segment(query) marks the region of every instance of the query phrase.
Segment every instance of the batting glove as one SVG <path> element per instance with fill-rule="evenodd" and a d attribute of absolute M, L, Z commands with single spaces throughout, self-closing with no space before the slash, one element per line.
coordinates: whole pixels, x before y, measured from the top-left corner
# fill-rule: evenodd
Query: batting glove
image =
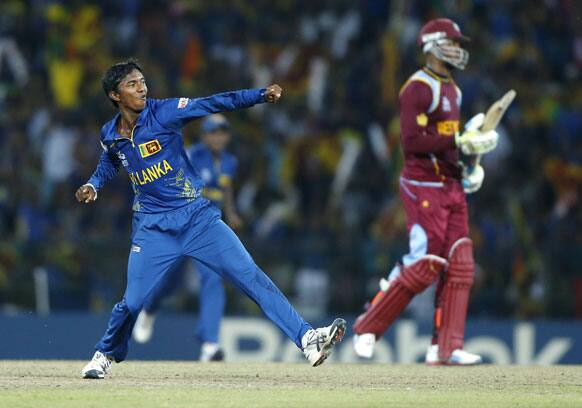
<path fill-rule="evenodd" d="M 481 132 L 477 130 L 467 130 L 463 134 L 456 136 L 456 140 L 457 147 L 459 147 L 464 154 L 469 155 L 485 154 L 493 150 L 497 145 L 499 135 L 494 129 L 486 132 Z"/>
<path fill-rule="evenodd" d="M 485 118 L 485 114 L 483 113 L 479 113 L 474 116 L 466 123 L 464 127 L 465 131 L 474 131 L 479 130 L 482 126 L 484 122 Z"/>
<path fill-rule="evenodd" d="M 466 194 L 470 194 L 475 192 L 479 190 L 483 183 L 485 175 L 484 170 L 481 165 L 477 165 L 469 167 L 465 167 L 463 170 L 462 179 L 462 183 L 463 189 Z"/>
<path fill-rule="evenodd" d="M 481 132 L 480 129 L 482 127 L 485 117 L 484 113 L 480 113 L 476 115 L 466 123 L 464 132 L 455 136 L 456 145 L 461 149 L 464 154 L 469 155 L 485 154 L 493 150 L 497 145 L 499 135 L 494 129 L 486 132 Z"/>

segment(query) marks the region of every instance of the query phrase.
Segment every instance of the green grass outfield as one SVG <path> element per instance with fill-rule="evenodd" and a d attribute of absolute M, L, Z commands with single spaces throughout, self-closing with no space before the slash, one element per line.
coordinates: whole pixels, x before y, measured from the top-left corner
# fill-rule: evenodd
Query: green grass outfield
<path fill-rule="evenodd" d="M 352 364 L 326 364 L 314 369 L 305 364 L 253 363 L 138 362 L 130 361 L 114 365 L 112 374 L 104 380 L 84 380 L 78 377 L 84 361 L 0 361 L 0 408 L 103 407 L 111 408 L 140 407 L 383 407 L 478 407 L 582 407 L 582 366 L 553 366 L 547 367 L 525 366 L 437 367 L 418 365 Z"/>

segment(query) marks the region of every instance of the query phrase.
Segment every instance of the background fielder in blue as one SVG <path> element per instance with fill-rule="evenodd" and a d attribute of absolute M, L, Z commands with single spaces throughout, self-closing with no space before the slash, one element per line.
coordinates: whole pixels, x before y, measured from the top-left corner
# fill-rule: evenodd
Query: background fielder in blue
<path fill-rule="evenodd" d="M 166 284 L 166 280 L 177 262 L 187 255 L 228 279 L 257 303 L 262 310 L 303 352 L 313 366 L 321 364 L 345 333 L 346 321 L 338 318 L 329 326 L 315 330 L 300 316 L 277 287 L 254 262 L 234 233 L 220 218 L 220 212 L 200 195 L 203 182 L 188 160 L 184 149 L 181 128 L 191 120 L 213 113 L 252 106 L 258 103 L 278 101 L 282 90 L 277 84 L 267 88 L 223 93 L 204 98 L 147 99 L 147 88 L 141 67 L 133 60 L 113 65 L 108 69 L 102 81 L 105 93 L 119 111 L 115 117 L 104 125 L 101 131 L 101 142 L 104 150 L 97 168 L 87 184 L 80 187 L 75 194 L 79 202 L 91 203 L 97 199 L 97 193 L 123 166 L 128 173 L 135 191 L 132 242 L 128 263 L 126 292 L 122 300 L 114 306 L 105 334 L 97 344 L 93 359 L 81 370 L 84 378 L 103 378 L 110 369 L 112 361 L 122 362 L 127 356 L 129 339 L 138 314 L 146 300 Z"/>
<path fill-rule="evenodd" d="M 204 118 L 200 127 L 201 142 L 193 145 L 186 149 L 188 157 L 204 182 L 203 196 L 210 200 L 213 204 L 222 209 L 227 224 L 235 230 L 242 227 L 243 222 L 237 213 L 234 201 L 233 182 L 236 177 L 238 166 L 238 159 L 226 150 L 231 137 L 230 126 L 225 117 L 219 113 Z"/>
<path fill-rule="evenodd" d="M 188 147 L 186 151 L 189 160 L 204 182 L 204 188 L 201 194 L 218 208 L 222 210 L 224 218 L 228 225 L 235 230 L 241 227 L 243 223 L 236 211 L 234 202 L 233 185 L 238 165 L 238 161 L 235 156 L 226 150 L 231 137 L 230 126 L 223 114 L 214 114 L 206 117 L 202 120 L 200 128 L 200 142 Z M 199 317 L 196 335 L 201 344 L 199 360 L 204 361 L 220 361 L 224 359 L 224 353 L 219 344 L 220 324 L 224 313 L 225 301 L 225 292 L 221 276 L 209 269 L 202 263 L 193 261 L 200 278 L 199 305 Z M 147 299 L 137 319 L 133 333 L 134 340 L 141 343 L 149 341 L 151 337 L 156 316 L 162 299 L 174 291 L 179 285 L 183 279 L 180 267 L 168 280 L 167 287 L 161 289 L 160 293 L 154 295 Z"/>

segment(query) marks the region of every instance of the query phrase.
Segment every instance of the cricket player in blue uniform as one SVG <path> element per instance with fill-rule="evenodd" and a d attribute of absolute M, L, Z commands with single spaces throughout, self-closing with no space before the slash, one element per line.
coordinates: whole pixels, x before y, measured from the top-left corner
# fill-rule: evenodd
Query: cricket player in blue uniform
<path fill-rule="evenodd" d="M 203 181 L 188 160 L 183 144 L 181 129 L 191 120 L 215 113 L 249 107 L 262 102 L 277 102 L 283 90 L 276 84 L 266 88 L 226 92 L 203 98 L 148 99 L 146 82 L 140 66 L 133 59 L 111 66 L 104 75 L 102 83 L 106 95 L 119 111 L 116 116 L 102 127 L 101 142 L 104 150 L 97 167 L 90 180 L 75 193 L 78 202 L 93 203 L 103 186 L 116 175 L 122 165 L 128 173 L 135 192 L 133 210 L 133 226 L 127 273 L 127 285 L 123 299 L 114 306 L 105 334 L 96 344 L 93 358 L 82 370 L 82 378 L 102 379 L 111 369 L 112 361 L 121 362 L 127 357 L 129 340 L 138 314 L 149 297 L 165 284 L 176 263 L 186 256 L 191 257 L 229 280 L 256 302 L 265 314 L 301 349 L 312 366 L 318 366 L 328 357 L 335 344 L 342 340 L 346 329 L 346 320 L 336 318 L 330 326 L 314 329 L 302 318 L 268 276 L 257 266 L 236 235 L 220 218 L 220 212 L 201 195 Z"/>
<path fill-rule="evenodd" d="M 205 184 L 202 195 L 218 208 L 222 209 L 226 223 L 235 230 L 242 226 L 242 221 L 238 215 L 234 203 L 233 184 L 238 164 L 237 158 L 226 150 L 231 136 L 229 123 L 222 113 L 206 116 L 201 123 L 200 130 L 201 142 L 193 145 L 186 149 L 187 156 Z M 197 332 L 197 337 L 201 344 L 199 361 L 223 361 L 224 353 L 219 344 L 219 337 L 220 325 L 224 312 L 225 300 L 225 292 L 221 276 L 211 270 L 202 263 L 194 261 L 195 267 L 200 276 L 199 317 Z M 168 286 L 162 289 L 160 293 L 147 299 L 137 319 L 133 332 L 133 339 L 139 343 L 145 343 L 150 340 L 156 318 L 156 314 L 159 309 L 162 298 L 168 295 L 178 287 L 182 279 L 182 274 L 177 271 L 168 281 Z"/>

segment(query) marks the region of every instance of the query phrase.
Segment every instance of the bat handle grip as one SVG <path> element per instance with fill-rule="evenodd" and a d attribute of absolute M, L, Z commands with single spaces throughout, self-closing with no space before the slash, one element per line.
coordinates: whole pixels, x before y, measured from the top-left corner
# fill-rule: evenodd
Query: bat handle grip
<path fill-rule="evenodd" d="M 479 154 L 478 155 L 472 156 L 469 159 L 467 164 L 465 164 L 465 167 L 468 172 L 469 173 L 470 173 L 474 170 L 473 169 L 480 165 L 481 157 L 483 155 Z"/>

